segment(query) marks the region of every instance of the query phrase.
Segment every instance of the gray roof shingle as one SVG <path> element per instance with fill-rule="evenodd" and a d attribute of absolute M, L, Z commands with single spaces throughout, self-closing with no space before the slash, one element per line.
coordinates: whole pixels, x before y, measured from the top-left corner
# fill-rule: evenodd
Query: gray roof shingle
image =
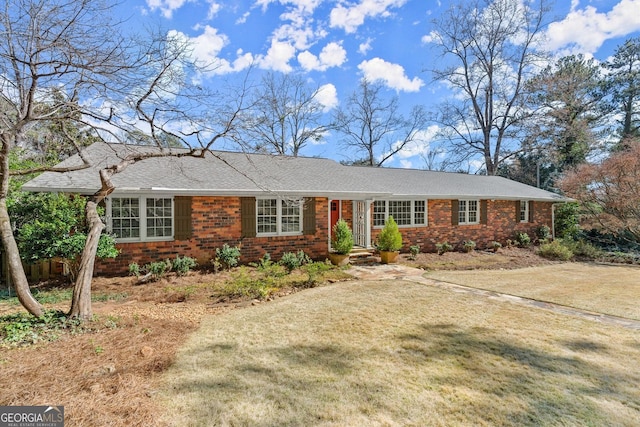
<path fill-rule="evenodd" d="M 117 193 L 141 192 L 194 195 L 261 195 L 266 193 L 351 199 L 400 197 L 440 199 L 458 199 L 469 198 L 550 201 L 569 201 L 563 196 L 500 177 L 405 169 L 346 166 L 332 160 L 319 158 L 288 157 L 218 151 L 207 153 L 204 158 L 186 157 L 161 157 L 149 158 L 129 166 L 112 178 Z M 158 151 L 151 147 L 99 143 L 94 143 L 84 151 L 94 165 L 86 169 L 66 173 L 45 172 L 24 185 L 23 191 L 69 192 L 91 194 L 97 191 L 100 185 L 98 170 L 115 162 L 133 152 Z M 77 154 L 58 165 L 63 167 L 82 164 Z M 185 153 L 187 150 L 173 149 L 173 153 Z"/>

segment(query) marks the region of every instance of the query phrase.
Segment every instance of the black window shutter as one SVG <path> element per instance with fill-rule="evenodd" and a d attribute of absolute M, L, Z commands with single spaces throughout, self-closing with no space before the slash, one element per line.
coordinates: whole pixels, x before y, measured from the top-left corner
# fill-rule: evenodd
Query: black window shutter
<path fill-rule="evenodd" d="M 240 197 L 241 205 L 241 229 L 242 237 L 256 237 L 256 199 L 252 197 Z"/>
<path fill-rule="evenodd" d="M 459 217 L 459 201 L 457 200 L 452 200 L 451 203 L 451 224 L 454 225 L 458 225 Z"/>
<path fill-rule="evenodd" d="M 311 235 L 315 234 L 316 230 L 316 207 L 315 198 L 311 197 L 304 199 L 303 212 L 303 235 Z"/>
<path fill-rule="evenodd" d="M 487 224 L 487 208 L 488 204 L 487 200 L 481 200 L 480 203 L 480 220 L 481 224 Z"/>
<path fill-rule="evenodd" d="M 521 201 L 517 200 L 516 202 L 515 200 L 515 222 L 518 223 L 522 220 L 520 219 L 521 205 Z"/>
<path fill-rule="evenodd" d="M 529 213 L 528 211 L 529 216 L 528 221 L 531 223 L 535 222 L 534 221 L 534 203 L 533 201 L 529 201 Z"/>
<path fill-rule="evenodd" d="M 192 237 L 192 220 L 191 216 L 192 212 L 192 198 L 190 197 L 178 196 L 174 198 L 174 219 L 175 231 L 174 229 L 175 240 L 187 240 Z"/>

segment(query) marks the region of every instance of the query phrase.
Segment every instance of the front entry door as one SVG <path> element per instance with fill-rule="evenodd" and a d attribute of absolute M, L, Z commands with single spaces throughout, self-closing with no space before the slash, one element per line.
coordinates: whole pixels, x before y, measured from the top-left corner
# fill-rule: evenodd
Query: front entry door
<path fill-rule="evenodd" d="M 366 213 L 366 205 L 364 201 L 353 201 L 353 228 L 354 246 L 367 247 L 368 242 L 367 241 Z"/>

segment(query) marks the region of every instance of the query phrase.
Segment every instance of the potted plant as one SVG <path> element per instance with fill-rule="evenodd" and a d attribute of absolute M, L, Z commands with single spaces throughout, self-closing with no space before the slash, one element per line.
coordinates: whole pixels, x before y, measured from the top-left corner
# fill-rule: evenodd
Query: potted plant
<path fill-rule="evenodd" d="M 333 226 L 332 233 L 331 246 L 332 250 L 329 254 L 329 258 L 334 265 L 342 266 L 349 263 L 349 255 L 353 247 L 354 243 L 352 232 L 345 220 L 341 219 Z"/>
<path fill-rule="evenodd" d="M 396 262 L 397 257 L 399 253 L 399 250 L 402 246 L 402 237 L 397 224 L 391 215 L 389 216 L 383 228 L 378 236 L 376 247 L 380 253 L 381 261 L 384 264 Z"/>

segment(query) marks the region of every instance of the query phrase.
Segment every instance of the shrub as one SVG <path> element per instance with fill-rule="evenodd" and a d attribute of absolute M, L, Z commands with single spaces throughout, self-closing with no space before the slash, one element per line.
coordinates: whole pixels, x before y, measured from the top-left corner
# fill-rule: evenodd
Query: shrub
<path fill-rule="evenodd" d="M 326 272 L 332 269 L 333 267 L 330 263 L 320 262 L 312 262 L 307 264 L 303 268 L 306 273 L 307 273 L 308 277 L 307 281 L 303 284 L 308 288 L 313 287 L 317 284 L 318 278 L 321 274 Z"/>
<path fill-rule="evenodd" d="M 580 240 L 562 239 L 562 244 L 570 249 L 576 256 L 580 256 L 585 258 L 594 259 L 600 258 L 603 256 L 604 252 L 590 243 L 582 239 Z"/>
<path fill-rule="evenodd" d="M 496 241 L 492 241 L 489 246 L 494 252 L 497 252 L 502 246 L 502 244 L 500 242 Z"/>
<path fill-rule="evenodd" d="M 301 261 L 297 255 L 291 252 L 287 252 L 282 255 L 279 264 L 285 267 L 288 273 L 290 273 L 301 266 Z"/>
<path fill-rule="evenodd" d="M 525 248 L 525 247 L 529 247 L 531 244 L 531 239 L 529 235 L 525 232 L 520 232 L 522 233 L 517 233 L 516 238 L 516 242 L 518 246 Z"/>
<path fill-rule="evenodd" d="M 181 258 L 178 255 L 172 262 L 172 270 L 175 271 L 178 276 L 186 275 L 190 270 L 198 264 L 195 259 L 186 256 Z"/>
<path fill-rule="evenodd" d="M 446 240 L 445 242 L 439 243 L 436 244 L 437 253 L 440 255 L 445 254 L 443 253 L 449 252 L 453 250 L 453 245 L 449 244 Z"/>
<path fill-rule="evenodd" d="M 414 260 L 416 259 L 418 254 L 420 253 L 421 249 L 420 245 L 413 245 L 409 247 L 410 251 L 410 257 L 413 261 Z"/>
<path fill-rule="evenodd" d="M 536 229 L 536 236 L 541 243 L 545 243 L 551 239 L 551 228 L 545 225 L 542 225 Z"/>
<path fill-rule="evenodd" d="M 394 216 L 389 216 L 383 228 L 378 236 L 378 239 L 376 245 L 377 249 L 381 251 L 391 251 L 389 252 L 398 251 L 402 246 L 402 236 L 399 231 L 398 226 L 393 217 Z"/>
<path fill-rule="evenodd" d="M 567 238 L 576 239 L 580 234 L 579 218 L 580 212 L 580 207 L 578 203 L 563 203 L 556 208 L 554 225 L 556 237 L 565 239 Z"/>
<path fill-rule="evenodd" d="M 334 226 L 332 232 L 332 237 L 331 246 L 334 252 L 338 254 L 348 254 L 352 250 L 354 243 L 352 232 L 347 223 L 341 218 Z"/>
<path fill-rule="evenodd" d="M 464 252 L 469 253 L 473 251 L 476 247 L 476 243 L 472 240 L 466 240 L 468 241 L 464 241 L 462 247 Z"/>
<path fill-rule="evenodd" d="M 140 265 L 134 262 L 132 263 L 130 263 L 128 268 L 129 270 L 129 274 L 134 276 L 139 277 L 141 273 Z"/>
<path fill-rule="evenodd" d="M 144 268 L 152 277 L 152 280 L 158 280 L 162 278 L 167 272 L 171 271 L 171 267 L 172 265 L 170 260 L 164 260 L 166 261 L 153 262 L 145 265 Z"/>
<path fill-rule="evenodd" d="M 538 252 L 540 256 L 549 259 L 555 259 L 559 260 L 566 261 L 570 260 L 574 255 L 572 251 L 559 240 L 555 240 L 555 241 L 541 245 L 541 246 Z"/>
<path fill-rule="evenodd" d="M 222 264 L 228 270 L 238 265 L 239 260 L 241 255 L 240 250 L 237 246 L 235 247 L 231 247 L 225 243 L 222 248 L 216 248 L 216 259 L 215 257 L 214 266 L 216 261 Z"/>

